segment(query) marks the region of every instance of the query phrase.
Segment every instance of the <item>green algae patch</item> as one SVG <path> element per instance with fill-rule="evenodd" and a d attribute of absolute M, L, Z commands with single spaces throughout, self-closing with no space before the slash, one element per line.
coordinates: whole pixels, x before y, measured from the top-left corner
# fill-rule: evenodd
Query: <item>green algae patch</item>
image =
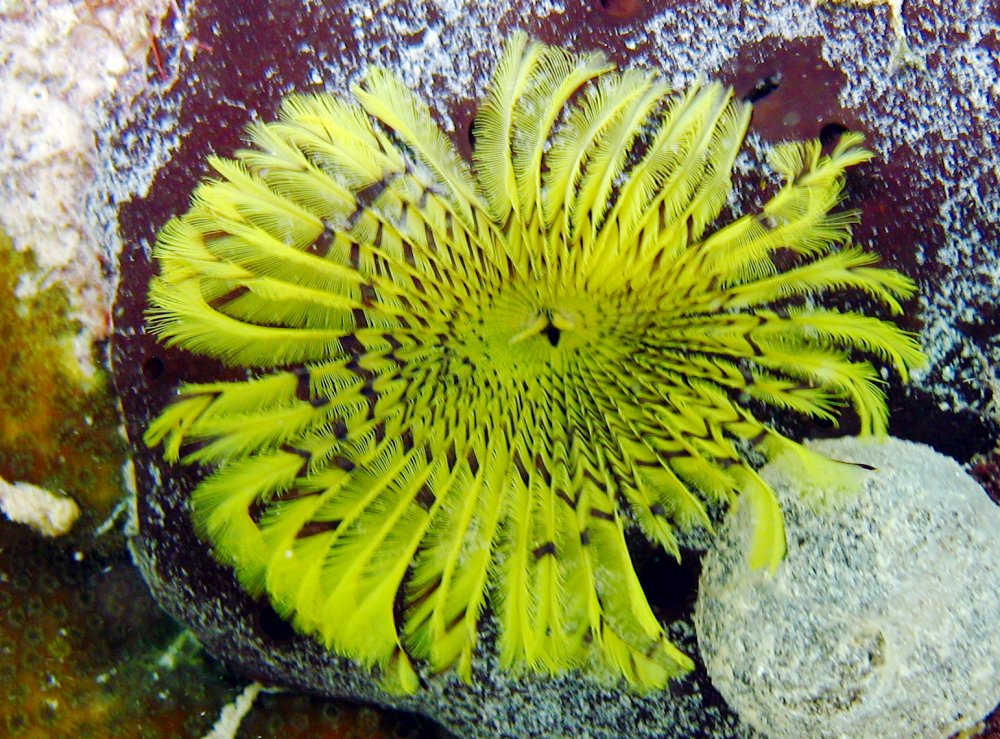
<path fill-rule="evenodd" d="M 69 316 L 69 301 L 64 288 L 57 284 L 30 291 L 18 290 L 23 281 L 34 281 L 39 272 L 31 252 L 15 251 L 9 238 L 0 232 L 0 419 L 0 476 L 9 481 L 23 481 L 62 492 L 74 498 L 84 512 L 76 527 L 90 531 L 106 519 L 126 494 L 121 471 L 126 458 L 125 445 L 119 430 L 118 414 L 101 357 L 94 357 L 98 369 L 90 376 L 80 367 L 72 346 L 82 326 Z"/>
<path fill-rule="evenodd" d="M 183 653 L 168 648 L 177 638 L 177 625 L 155 605 L 123 547 L 117 553 L 82 555 L 63 540 L 42 539 L 26 527 L 0 520 L 0 581 L 0 644 L 15 646 L 0 655 L 0 677 L 7 688 L 0 695 L 0 737 L 151 737 L 201 736 L 209 730 L 219 710 L 239 689 L 239 683 L 218 664 L 210 661 L 192 639 Z"/>
<path fill-rule="evenodd" d="M 64 540 L 41 539 L 30 529 L 0 519 L 0 681 L 0 737 L 40 739 L 50 737 L 145 739 L 205 736 L 247 683 L 210 658 L 187 632 L 178 633 L 177 624 L 157 606 L 123 547 L 112 553 L 93 553 L 83 556 Z M 443 737 L 428 721 L 350 704 L 288 694 L 261 696 L 244 720 L 243 736 L 374 738 Z"/>

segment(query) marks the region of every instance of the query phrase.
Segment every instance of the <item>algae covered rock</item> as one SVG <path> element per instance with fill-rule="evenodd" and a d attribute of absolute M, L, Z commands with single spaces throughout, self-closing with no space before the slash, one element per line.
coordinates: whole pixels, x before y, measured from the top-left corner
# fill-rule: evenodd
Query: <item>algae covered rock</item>
<path fill-rule="evenodd" d="M 813 443 L 812 448 L 832 457 L 875 466 L 859 495 L 832 506 L 804 500 L 794 491 L 794 481 L 772 464 L 762 475 L 775 486 L 786 512 L 789 553 L 772 578 L 746 568 L 741 517 L 735 516 L 705 560 L 695 617 L 700 649 L 714 685 L 744 720 L 769 736 L 944 737 L 976 723 L 1000 701 L 1000 636 L 995 619 L 1000 607 L 1000 510 L 958 464 L 922 445 L 891 439 L 884 442 L 846 438 Z"/>

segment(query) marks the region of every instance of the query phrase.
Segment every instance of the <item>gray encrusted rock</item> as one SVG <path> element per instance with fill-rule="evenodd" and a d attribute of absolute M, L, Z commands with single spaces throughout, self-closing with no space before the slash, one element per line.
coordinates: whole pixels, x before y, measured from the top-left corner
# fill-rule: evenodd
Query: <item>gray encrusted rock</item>
<path fill-rule="evenodd" d="M 713 683 L 743 719 L 770 737 L 944 737 L 977 722 L 1000 702 L 1000 510 L 958 464 L 925 446 L 889 438 L 884 442 L 846 438 L 812 443 L 811 447 L 831 457 L 875 466 L 860 493 L 835 506 L 819 505 L 793 493 L 794 481 L 773 464 L 762 472 L 779 494 L 787 519 L 788 556 L 773 576 L 747 569 L 748 508 L 733 516 L 704 562 L 695 618 L 701 652 Z"/>

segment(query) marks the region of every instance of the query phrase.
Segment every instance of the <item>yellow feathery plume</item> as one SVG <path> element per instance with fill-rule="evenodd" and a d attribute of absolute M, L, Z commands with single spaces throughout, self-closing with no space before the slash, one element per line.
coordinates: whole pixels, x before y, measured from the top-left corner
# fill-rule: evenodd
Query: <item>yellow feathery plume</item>
<path fill-rule="evenodd" d="M 880 362 L 904 378 L 925 360 L 913 336 L 877 317 L 822 305 L 830 293 L 861 292 L 898 314 L 915 285 L 850 242 L 856 212 L 838 210 L 847 169 L 871 157 L 852 133 L 827 152 L 816 141 L 784 144 L 771 151 L 770 164 L 785 182 L 760 211 L 711 230 L 730 192 L 732 167 L 749 124 L 750 108 L 717 83 L 674 93 L 653 73 L 616 69 L 599 54 L 573 55 L 517 34 L 507 43 L 476 119 L 474 161 L 464 162 L 417 96 L 387 70 L 373 69 L 348 100 L 322 95 L 290 97 L 276 122 L 250 126 L 251 148 L 209 162 L 219 176 L 196 189 L 190 209 L 163 227 L 153 253 L 160 271 L 150 284 L 147 325 L 164 343 L 258 371 L 254 380 L 185 385 L 145 432 L 146 444 L 163 446 L 167 462 L 203 465 L 206 474 L 191 496 L 193 523 L 250 592 L 264 595 L 296 628 L 378 672 L 393 691 L 417 691 L 420 671 L 454 670 L 469 681 L 483 617 L 494 620 L 500 664 L 509 669 L 556 673 L 571 669 L 653 690 L 694 666 L 668 639 L 642 591 L 626 541 L 631 528 L 678 558 L 677 527 L 712 526 L 708 505 L 746 501 L 756 524 L 748 560 L 772 571 L 784 556 L 784 523 L 775 495 L 743 455 L 747 448 L 789 460 L 806 476 L 850 479 L 852 467 L 810 453 L 754 415 L 762 406 L 834 422 L 843 406 L 854 408 L 864 433 L 885 433 L 887 413 Z"/>

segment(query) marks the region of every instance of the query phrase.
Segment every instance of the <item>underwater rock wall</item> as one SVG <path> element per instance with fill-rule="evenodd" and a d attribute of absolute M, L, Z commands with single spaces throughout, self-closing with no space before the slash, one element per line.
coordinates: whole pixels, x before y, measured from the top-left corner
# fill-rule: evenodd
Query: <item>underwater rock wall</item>
<path fill-rule="evenodd" d="M 207 152 L 231 153 L 238 145 L 246 122 L 271 115 L 281 97 L 291 91 L 345 90 L 372 61 L 391 66 L 439 112 L 441 121 L 467 154 L 470 117 L 500 42 L 512 28 L 523 28 L 544 40 L 578 49 L 602 48 L 621 63 L 657 67 L 679 87 L 702 74 L 725 80 L 756 101 L 749 150 L 737 161 L 744 184 L 758 184 L 762 144 L 860 129 L 880 157 L 852 180 L 848 205 L 863 209 L 856 237 L 921 282 L 921 297 L 905 321 L 921 333 L 932 364 L 913 386 L 891 389 L 894 435 L 930 444 L 962 462 L 997 446 L 998 324 L 998 196 L 998 3 L 992 0 L 955 4 L 910 0 L 903 7 L 909 45 L 925 66 L 897 66 L 889 7 L 812 6 L 804 1 L 559 2 L 490 4 L 460 2 L 324 3 L 291 0 L 239 3 L 204 0 L 179 4 L 158 27 L 156 55 L 162 55 L 162 72 L 144 34 L 166 3 L 51 3 L 45 21 L 68 48 L 85 57 L 79 39 L 107 39 L 108 7 L 129 12 L 138 32 L 119 40 L 127 63 L 145 65 L 144 74 L 118 91 L 101 76 L 87 78 L 87 65 L 58 60 L 53 68 L 35 69 L 47 59 L 35 36 L 3 36 L 33 54 L 26 76 L 2 78 L 24 92 L 43 79 L 56 84 L 40 91 L 35 112 L 13 129 L 5 107 L 4 163 L 8 167 L 1 195 L 9 218 L 13 202 L 23 204 L 24 221 L 4 221 L 5 229 L 29 248 L 34 237 L 51 245 L 42 276 L 25 282 L 44 286 L 57 274 L 70 288 L 70 300 L 86 330 L 73 351 L 85 364 L 91 361 L 90 340 L 103 335 L 113 280 L 121 274 L 114 320 L 116 372 L 131 439 L 138 439 L 153 409 L 161 407 L 179 381 L 219 375 L 220 367 L 190 366 L 190 357 L 160 349 L 140 328 L 149 270 L 148 254 L 154 235 L 170 215 L 184 210 Z M 194 620 L 245 618 L 243 636 L 263 622 L 281 638 L 282 629 L 254 604 L 226 593 L 216 601 L 172 608 Z M 176 557 L 167 572 L 195 579 L 194 588 L 211 593 L 227 575 L 203 552 L 190 564 L 175 543 L 144 551 L 147 563 Z M 197 546 L 180 504 L 172 508 L 142 497 L 138 520 L 151 531 Z M 136 445 L 140 489 L 147 492 L 162 481 L 149 451 Z M 721 706 L 712 721 L 720 736 L 741 731 Z M 27 9 L 18 2 L 0 4 L 0 21 L 17 20 Z M 232 661 L 245 661 L 221 636 L 215 650 Z M 642 730 L 654 727 L 634 705 L 624 707 Z M 107 94 L 98 125 L 72 115 L 98 115 L 93 101 Z M 32 598 L 31 583 L 18 580 L 14 599 Z M 663 610 L 689 617 L 691 604 L 667 603 Z M 95 124 L 100 145 L 95 158 L 87 149 Z M 690 629 L 680 624 L 673 637 L 691 644 Z M 70 12 L 86 21 L 82 30 L 66 22 Z M 182 479 L 163 487 L 163 495 L 191 483 Z M 515 726 L 499 715 L 487 729 Z M 188 733 L 207 729 L 205 721 L 185 726 Z M 57 227 L 45 219 L 54 213 L 66 216 Z M 668 568 L 649 577 L 684 576 Z M 553 702 L 552 715 L 575 709 Z M 233 597 L 232 613 L 220 609 Z M 71 568 L 72 558 L 53 558 Z"/>

